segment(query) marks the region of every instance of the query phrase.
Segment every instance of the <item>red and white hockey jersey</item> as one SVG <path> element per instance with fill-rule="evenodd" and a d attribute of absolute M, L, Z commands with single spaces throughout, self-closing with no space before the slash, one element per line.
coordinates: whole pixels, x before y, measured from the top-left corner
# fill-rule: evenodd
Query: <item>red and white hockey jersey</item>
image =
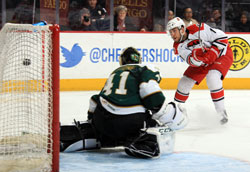
<path fill-rule="evenodd" d="M 218 58 L 223 55 L 227 54 L 228 39 L 227 35 L 222 31 L 218 29 L 212 28 L 203 22 L 200 28 L 200 33 L 199 32 L 199 25 L 195 25 L 195 24 L 188 27 L 187 28 L 186 32 L 188 33 L 187 38 L 185 41 L 178 43 L 174 43 L 174 50 L 176 55 L 178 55 L 190 65 L 192 65 L 190 59 L 192 52 L 193 49 L 197 48 L 201 48 L 201 44 L 205 47 L 207 48 L 211 48 L 211 50 L 215 52 Z M 199 34 L 200 34 L 200 39 L 199 41 Z M 202 43 L 200 44 L 201 39 Z"/>

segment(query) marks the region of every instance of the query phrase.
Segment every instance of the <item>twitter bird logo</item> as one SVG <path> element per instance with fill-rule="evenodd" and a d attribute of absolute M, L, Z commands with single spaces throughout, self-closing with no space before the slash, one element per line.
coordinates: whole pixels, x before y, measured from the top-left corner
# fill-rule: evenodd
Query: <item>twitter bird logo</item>
<path fill-rule="evenodd" d="M 63 57 L 64 56 L 66 61 L 64 63 L 60 63 L 60 66 L 68 68 L 75 66 L 80 63 L 80 62 L 82 59 L 82 57 L 86 55 L 86 53 L 82 51 L 81 47 L 76 43 L 77 44 L 74 44 L 71 50 L 72 51 L 70 51 L 62 46 L 60 46 L 61 48 L 61 52 L 63 53 Z"/>

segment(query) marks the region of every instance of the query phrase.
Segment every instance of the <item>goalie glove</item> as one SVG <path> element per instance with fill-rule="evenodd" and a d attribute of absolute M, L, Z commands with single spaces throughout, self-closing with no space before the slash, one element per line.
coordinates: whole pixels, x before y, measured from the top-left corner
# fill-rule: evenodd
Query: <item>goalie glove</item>
<path fill-rule="evenodd" d="M 162 106 L 160 110 L 156 113 L 152 115 L 152 119 L 154 119 L 158 121 L 163 125 L 167 125 L 170 129 L 174 130 L 178 130 L 183 128 L 187 125 L 188 121 L 187 113 L 184 107 L 180 106 L 182 105 L 180 104 L 177 105 L 173 102 L 168 103 L 165 101 Z"/>

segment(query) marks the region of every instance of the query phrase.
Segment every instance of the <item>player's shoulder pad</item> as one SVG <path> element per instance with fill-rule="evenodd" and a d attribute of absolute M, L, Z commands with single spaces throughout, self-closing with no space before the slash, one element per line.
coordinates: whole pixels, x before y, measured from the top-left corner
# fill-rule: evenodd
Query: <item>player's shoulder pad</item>
<path fill-rule="evenodd" d="M 187 29 L 188 30 L 190 34 L 194 34 L 199 31 L 199 24 L 195 24 L 188 26 Z M 201 25 L 200 30 L 204 30 L 204 23 L 201 23 Z"/>
<path fill-rule="evenodd" d="M 178 55 L 178 47 L 180 44 L 181 43 L 177 43 L 175 42 L 173 46 L 175 55 Z"/>
<path fill-rule="evenodd" d="M 141 68 L 142 67 L 148 68 L 147 69 L 152 71 L 153 72 L 159 72 L 159 68 L 156 66 L 152 64 L 140 64 Z"/>
<path fill-rule="evenodd" d="M 142 64 L 140 70 L 140 82 L 146 82 L 146 83 L 150 81 L 150 80 L 154 80 L 158 82 L 158 84 L 161 80 L 161 75 L 158 67 L 152 64 Z"/>

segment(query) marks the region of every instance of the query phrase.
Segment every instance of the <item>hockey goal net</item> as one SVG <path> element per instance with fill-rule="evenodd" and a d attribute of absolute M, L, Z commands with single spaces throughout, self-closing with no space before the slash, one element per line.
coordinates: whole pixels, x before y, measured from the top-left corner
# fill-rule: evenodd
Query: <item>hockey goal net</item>
<path fill-rule="evenodd" d="M 56 25 L 34 26 L 29 24 L 11 24 L 7 23 L 1 30 L 0 35 L 0 172 L 57 172 L 59 167 L 59 89 L 59 27 Z"/>

